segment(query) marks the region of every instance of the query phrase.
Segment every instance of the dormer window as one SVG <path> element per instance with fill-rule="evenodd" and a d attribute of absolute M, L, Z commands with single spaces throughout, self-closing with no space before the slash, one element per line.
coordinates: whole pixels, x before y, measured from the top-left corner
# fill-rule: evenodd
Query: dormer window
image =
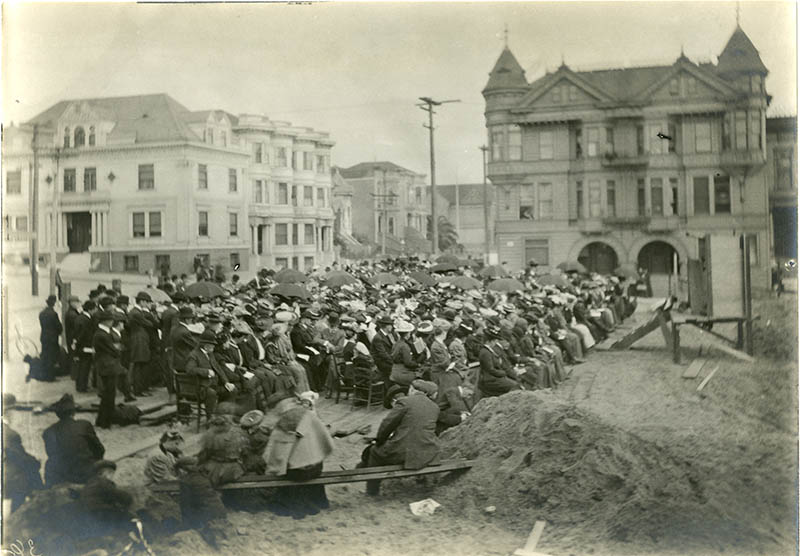
<path fill-rule="evenodd" d="M 90 126 L 89 130 L 88 145 L 91 146 L 95 146 L 96 144 L 96 139 L 95 128 L 94 126 Z"/>
<path fill-rule="evenodd" d="M 677 95 L 679 92 L 679 86 L 678 79 L 674 78 L 670 80 L 669 87 L 669 91 L 670 95 Z"/>
<path fill-rule="evenodd" d="M 74 146 L 76 147 L 85 146 L 85 133 L 83 127 L 78 126 L 75 130 L 74 135 Z"/>
<path fill-rule="evenodd" d="M 751 84 L 751 92 L 758 93 L 762 92 L 762 79 L 761 75 L 756 74 L 751 76 L 750 80 Z"/>
<path fill-rule="evenodd" d="M 70 147 L 71 135 L 70 128 L 65 126 L 64 131 L 63 146 L 64 148 L 68 148 Z"/>

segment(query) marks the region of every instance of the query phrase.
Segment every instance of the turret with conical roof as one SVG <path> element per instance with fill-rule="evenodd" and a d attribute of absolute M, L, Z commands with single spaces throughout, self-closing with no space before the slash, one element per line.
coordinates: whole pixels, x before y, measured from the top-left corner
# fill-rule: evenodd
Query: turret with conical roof
<path fill-rule="evenodd" d="M 718 58 L 717 73 L 720 77 L 735 84 L 739 89 L 751 90 L 751 76 L 756 75 L 761 77 L 759 82 L 763 83 L 764 77 L 768 74 L 768 70 L 762 61 L 756 48 L 741 27 L 737 26 Z"/>
<path fill-rule="evenodd" d="M 487 110 L 498 108 L 505 108 L 515 103 L 517 99 L 524 95 L 528 88 L 525 72 L 508 47 L 505 46 L 489 75 L 489 79 L 482 92 L 486 101 Z"/>

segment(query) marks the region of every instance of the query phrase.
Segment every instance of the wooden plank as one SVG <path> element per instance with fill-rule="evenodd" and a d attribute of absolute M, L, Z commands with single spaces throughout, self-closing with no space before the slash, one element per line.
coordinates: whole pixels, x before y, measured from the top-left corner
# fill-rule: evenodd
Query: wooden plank
<path fill-rule="evenodd" d="M 515 551 L 513 556 L 548 556 L 548 555 L 535 551 L 546 523 L 545 521 L 536 521 L 535 525 L 530 534 L 524 547 Z"/>
<path fill-rule="evenodd" d="M 706 358 L 698 358 L 693 361 L 685 371 L 682 376 L 682 378 L 690 378 L 692 379 L 697 377 L 706 361 Z"/>
<path fill-rule="evenodd" d="M 697 388 L 697 392 L 700 392 L 706 385 L 717 371 L 719 368 L 718 364 L 703 380 Z"/>
<path fill-rule="evenodd" d="M 320 477 L 306 481 L 295 481 L 267 476 L 247 476 L 251 479 L 246 481 L 243 478 L 233 483 L 229 483 L 219 486 L 219 490 L 236 490 L 243 489 L 276 488 L 288 486 L 346 483 L 409 477 L 471 468 L 475 460 L 457 460 L 444 462 L 440 465 L 414 470 L 404 469 L 400 466 L 389 466 L 325 472 Z M 151 490 L 158 492 L 176 492 L 179 488 L 179 483 L 175 481 L 170 481 L 151 486 Z"/>
<path fill-rule="evenodd" d="M 664 338 L 665 344 L 668 348 L 673 345 L 671 330 L 668 324 L 668 319 L 669 313 L 657 312 L 657 318 L 662 334 Z"/>
<path fill-rule="evenodd" d="M 730 347 L 726 345 L 712 335 L 700 328 L 694 329 L 713 347 L 736 358 L 750 363 L 755 362 L 755 359 L 751 356 L 743 352 Z"/>
<path fill-rule="evenodd" d="M 609 349 L 620 350 L 629 349 L 634 343 L 647 335 L 659 327 L 660 325 L 657 314 L 647 322 L 611 345 Z"/>

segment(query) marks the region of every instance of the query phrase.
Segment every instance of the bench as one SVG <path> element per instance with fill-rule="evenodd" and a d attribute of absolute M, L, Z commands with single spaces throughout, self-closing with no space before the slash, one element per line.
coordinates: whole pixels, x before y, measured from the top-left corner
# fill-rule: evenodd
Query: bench
<path fill-rule="evenodd" d="M 294 481 L 279 477 L 263 475 L 246 475 L 234 482 L 223 484 L 216 488 L 220 490 L 229 490 L 275 488 L 291 486 L 338 484 L 347 483 L 411 477 L 451 471 L 467 470 L 475 464 L 475 460 L 458 459 L 444 461 L 437 465 L 428 466 L 421 469 L 404 469 L 402 465 L 381 466 L 346 470 L 326 471 L 322 473 L 320 477 L 305 481 Z M 175 493 L 179 491 L 179 481 L 167 481 L 150 486 L 153 492 Z"/>

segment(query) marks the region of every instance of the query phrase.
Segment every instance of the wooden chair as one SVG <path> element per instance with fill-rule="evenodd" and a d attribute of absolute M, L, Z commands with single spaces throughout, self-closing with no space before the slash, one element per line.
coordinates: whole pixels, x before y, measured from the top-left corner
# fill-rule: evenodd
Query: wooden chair
<path fill-rule="evenodd" d="M 337 356 L 332 356 L 333 362 L 333 387 L 335 394 L 335 403 L 338 404 L 342 393 L 346 393 L 346 399 L 349 399 L 350 393 L 354 392 L 354 387 L 352 384 L 348 385 L 345 380 L 345 376 L 348 376 L 347 370 L 352 369 L 352 363 L 348 362 L 342 362 Z M 348 374 L 352 377 L 352 372 Z"/>
<path fill-rule="evenodd" d="M 200 432 L 201 414 L 205 413 L 207 423 L 209 419 L 209 415 L 204 403 L 205 397 L 205 386 L 201 381 L 201 377 L 181 372 L 174 372 L 175 380 L 176 402 L 179 409 L 182 401 L 187 402 L 191 405 L 192 403 L 196 403 L 197 421 L 197 432 Z"/>
<path fill-rule="evenodd" d="M 385 386 L 384 382 L 376 372 L 375 375 L 377 378 L 368 381 L 363 380 L 363 377 L 354 376 L 353 391 L 353 405 L 357 406 L 359 402 L 366 402 L 366 408 L 368 409 L 375 405 L 382 405 L 385 397 Z"/>

